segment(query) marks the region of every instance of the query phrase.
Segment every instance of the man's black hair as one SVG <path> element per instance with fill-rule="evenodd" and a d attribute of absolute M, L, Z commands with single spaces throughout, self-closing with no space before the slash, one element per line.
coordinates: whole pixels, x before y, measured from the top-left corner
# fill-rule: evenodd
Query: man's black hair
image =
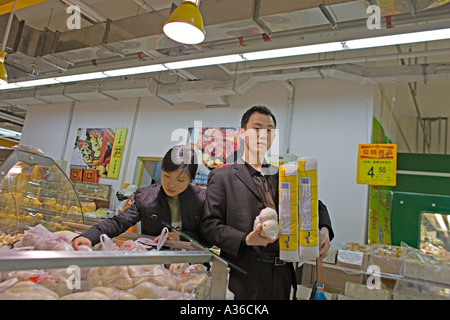
<path fill-rule="evenodd" d="M 271 116 L 274 122 L 276 128 L 276 119 L 274 115 L 270 109 L 265 106 L 257 105 L 259 106 L 254 106 L 247 110 L 243 115 L 241 121 L 241 128 L 246 128 L 248 122 L 252 114 L 256 112 L 267 115 Z"/>
<path fill-rule="evenodd" d="M 172 172 L 181 169 L 188 173 L 192 181 L 195 177 L 198 168 L 198 164 L 196 160 L 195 152 L 193 151 L 191 147 L 183 145 L 179 145 L 174 147 L 167 151 L 162 161 L 161 170 L 167 172 Z"/>

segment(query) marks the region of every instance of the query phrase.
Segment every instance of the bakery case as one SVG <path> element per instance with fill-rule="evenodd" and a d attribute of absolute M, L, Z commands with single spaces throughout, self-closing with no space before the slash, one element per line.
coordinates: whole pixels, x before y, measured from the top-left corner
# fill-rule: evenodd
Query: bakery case
<path fill-rule="evenodd" d="M 15 148 L 0 148 L 0 228 L 8 230 L 23 231 L 40 223 L 51 231 L 58 231 L 67 229 L 66 223 L 76 223 L 83 224 L 83 220 L 81 202 L 70 180 L 53 159 L 45 155 L 39 150 L 22 146 Z"/>
<path fill-rule="evenodd" d="M 92 249 L 86 247 L 76 252 L 71 245 L 71 240 L 89 227 L 83 215 L 82 204 L 73 184 L 53 159 L 45 155 L 39 150 L 22 146 L 11 148 L 0 148 L 0 300 L 41 300 L 46 299 L 59 300 L 87 300 L 102 299 L 106 300 L 153 299 L 225 299 L 227 294 L 228 263 L 223 259 L 192 239 L 184 236 L 185 241 L 166 241 L 162 247 L 154 245 L 153 237 L 143 235 L 124 233 L 118 236 L 124 241 L 119 245 L 109 238 Z"/>

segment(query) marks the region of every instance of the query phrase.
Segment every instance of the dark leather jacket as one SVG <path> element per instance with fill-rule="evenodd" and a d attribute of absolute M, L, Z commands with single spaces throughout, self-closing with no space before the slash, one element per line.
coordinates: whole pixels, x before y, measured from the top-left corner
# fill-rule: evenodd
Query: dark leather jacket
<path fill-rule="evenodd" d="M 142 234 L 154 236 L 159 235 L 164 227 L 163 222 L 171 224 L 171 214 L 166 194 L 160 184 L 152 184 L 154 185 L 138 189 L 135 195 L 135 202 L 127 209 L 120 214 L 104 220 L 81 234 L 83 236 L 89 239 L 93 245 L 98 243 L 101 234 L 106 234 L 111 238 L 115 237 L 124 232 L 130 227 L 141 221 L 141 226 Z M 204 205 L 206 195 L 205 190 L 195 185 L 190 184 L 185 191 L 179 194 L 179 208 L 182 219 L 182 231 L 199 241 L 199 225 Z"/>

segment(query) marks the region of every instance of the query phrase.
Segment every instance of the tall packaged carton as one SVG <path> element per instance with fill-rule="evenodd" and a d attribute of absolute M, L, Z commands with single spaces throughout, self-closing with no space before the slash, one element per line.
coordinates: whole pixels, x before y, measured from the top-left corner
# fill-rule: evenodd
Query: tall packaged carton
<path fill-rule="evenodd" d="M 299 241 L 298 234 L 298 167 L 297 162 L 290 162 L 281 166 L 279 174 L 279 210 L 280 232 L 279 242 L 280 248 L 280 259 L 289 262 L 298 262 L 299 258 L 298 245 Z"/>
<path fill-rule="evenodd" d="M 318 204 L 317 181 L 317 167 L 318 163 L 317 158 L 311 157 L 306 157 L 298 159 L 299 202 L 298 206 L 299 210 L 299 254 L 302 260 L 319 258 L 318 219 Z"/>
<path fill-rule="evenodd" d="M 280 259 L 289 262 L 304 262 L 319 257 L 318 220 L 317 174 L 317 159 L 312 157 L 305 157 L 295 161 L 286 163 L 280 167 L 279 180 L 279 210 L 280 232 L 279 244 L 280 250 Z"/>

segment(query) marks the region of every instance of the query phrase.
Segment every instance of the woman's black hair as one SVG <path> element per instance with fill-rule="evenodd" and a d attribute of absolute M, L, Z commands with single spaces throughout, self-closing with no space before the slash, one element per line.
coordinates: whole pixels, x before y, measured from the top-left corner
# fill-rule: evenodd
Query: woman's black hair
<path fill-rule="evenodd" d="M 270 109 L 265 106 L 257 105 L 259 106 L 254 106 L 247 110 L 243 115 L 241 119 L 241 128 L 247 129 L 246 128 L 247 124 L 252 114 L 256 112 L 267 115 L 269 115 L 273 120 L 276 128 L 276 119 L 274 115 Z"/>
<path fill-rule="evenodd" d="M 185 171 L 190 175 L 191 181 L 195 178 L 198 168 L 198 164 L 195 153 L 190 146 L 181 145 L 177 145 L 167 151 L 162 161 L 161 170 L 167 172 L 172 172 L 181 169 Z"/>

